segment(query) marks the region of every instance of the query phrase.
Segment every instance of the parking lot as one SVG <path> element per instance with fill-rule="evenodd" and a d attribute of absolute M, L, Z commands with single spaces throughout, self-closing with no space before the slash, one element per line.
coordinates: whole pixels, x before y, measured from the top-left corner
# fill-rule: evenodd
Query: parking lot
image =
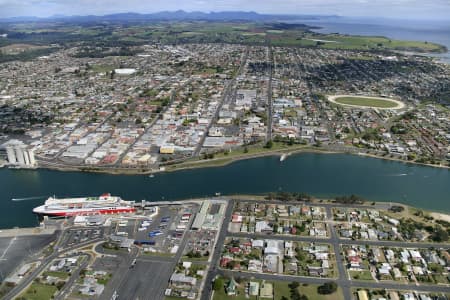
<path fill-rule="evenodd" d="M 64 238 L 63 247 L 68 246 L 72 246 L 81 243 L 88 242 L 86 241 L 97 239 L 103 236 L 103 228 L 99 228 L 98 227 L 94 228 L 75 228 L 68 230 Z"/>
<path fill-rule="evenodd" d="M 139 260 L 136 264 L 133 269 L 130 270 L 118 290 L 118 299 L 164 299 L 164 288 L 160 288 L 167 285 L 167 283 L 172 273 L 173 263 L 163 261 L 159 262 L 153 261 L 147 261 Z"/>
<path fill-rule="evenodd" d="M 151 220 L 140 220 L 136 222 L 135 239 L 137 244 L 142 246 L 145 252 L 154 252 L 174 255 L 178 250 L 181 240 L 193 213 L 194 207 L 190 206 L 182 207 L 175 207 L 161 206 L 158 215 Z"/>

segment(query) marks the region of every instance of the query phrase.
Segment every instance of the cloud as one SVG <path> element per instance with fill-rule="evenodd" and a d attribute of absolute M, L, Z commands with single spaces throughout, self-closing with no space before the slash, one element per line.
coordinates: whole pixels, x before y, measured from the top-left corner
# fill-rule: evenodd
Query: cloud
<path fill-rule="evenodd" d="M 138 12 L 155 12 L 163 10 L 210 11 L 238 10 L 255 11 L 263 13 L 312 14 L 337 14 L 347 16 L 360 16 L 387 17 L 404 16 L 425 18 L 446 17 L 450 16 L 450 0 L 342 0 L 188 0 L 153 0 L 149 1 L 135 0 L 17 0 L 0 0 L 0 17 L 21 16 L 25 15 L 46 16 L 57 14 L 69 15 L 104 14 L 133 11 Z"/>

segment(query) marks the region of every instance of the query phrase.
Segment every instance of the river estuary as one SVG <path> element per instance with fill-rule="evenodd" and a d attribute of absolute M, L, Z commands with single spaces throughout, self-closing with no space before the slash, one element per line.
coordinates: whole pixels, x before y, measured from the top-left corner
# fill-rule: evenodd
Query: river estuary
<path fill-rule="evenodd" d="M 54 195 L 58 197 L 97 196 L 107 191 L 124 199 L 138 201 L 145 199 L 151 201 L 188 199 L 186 198 L 212 196 L 219 191 L 222 195 L 237 194 L 260 194 L 272 191 L 289 191 L 302 192 L 321 197 L 356 194 L 373 201 L 400 202 L 426 209 L 450 212 L 450 170 L 371 158 L 340 154 L 322 154 L 304 153 L 288 157 L 284 162 L 280 162 L 278 157 L 266 157 L 240 161 L 224 167 L 196 169 L 157 174 L 152 179 L 147 175 L 115 175 L 74 172 L 65 172 L 45 170 L 20 170 L 0 169 L 1 196 L 0 203 L 0 228 L 35 226 L 38 220 L 32 213 L 32 208 L 41 204 L 49 196 Z M 13 198 L 23 200 L 12 202 Z"/>

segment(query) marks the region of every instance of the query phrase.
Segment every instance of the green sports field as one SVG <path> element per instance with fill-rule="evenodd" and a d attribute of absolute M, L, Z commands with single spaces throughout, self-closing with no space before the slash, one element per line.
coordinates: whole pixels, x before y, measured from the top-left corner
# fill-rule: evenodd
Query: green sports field
<path fill-rule="evenodd" d="M 377 99 L 362 97 L 340 97 L 333 100 L 337 103 L 342 104 L 360 106 L 378 108 L 395 108 L 399 105 L 398 104 L 394 102 L 387 99 Z"/>

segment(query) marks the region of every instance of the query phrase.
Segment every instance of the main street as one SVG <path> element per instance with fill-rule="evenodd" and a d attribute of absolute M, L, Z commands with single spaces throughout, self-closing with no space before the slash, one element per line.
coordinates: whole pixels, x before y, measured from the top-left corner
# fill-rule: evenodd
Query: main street
<path fill-rule="evenodd" d="M 351 290 L 347 284 L 347 273 L 343 265 L 344 259 L 340 251 L 339 238 L 337 234 L 333 225 L 331 224 L 329 227 L 333 249 L 334 251 L 336 264 L 338 269 L 338 285 L 341 286 L 344 298 L 345 299 L 351 299 Z M 326 207 L 327 221 L 331 223 L 333 220 L 333 214 L 330 206 Z"/>
<path fill-rule="evenodd" d="M 267 103 L 268 111 L 267 109 L 268 116 L 267 123 L 267 127 L 266 142 L 270 141 L 272 140 L 273 118 L 273 112 L 272 85 L 274 64 L 273 51 L 271 46 L 269 46 L 268 49 L 268 60 L 269 72 L 268 76 L 269 76 L 267 91 Z"/>
<path fill-rule="evenodd" d="M 248 55 L 248 46 L 242 56 L 239 68 L 232 78 L 225 85 L 223 95 L 210 122 L 209 123 L 194 151 L 191 157 L 198 157 L 200 154 L 207 135 L 212 126 L 215 124 L 219 117 L 220 111 L 226 99 L 229 97 L 235 96 L 235 93 L 233 92 L 234 86 L 236 82 L 236 78 L 242 73 L 243 68 L 246 64 Z"/>
<path fill-rule="evenodd" d="M 231 219 L 234 207 L 234 200 L 229 200 L 220 231 L 218 235 L 214 250 L 212 255 L 212 259 L 209 267 L 209 271 L 206 276 L 205 283 L 201 296 L 200 300 L 207 300 L 211 299 L 212 289 L 212 283 L 218 274 L 219 271 L 217 267 L 222 253 L 222 248 L 224 244 L 225 239 L 228 233 L 228 226 L 231 221 Z"/>

